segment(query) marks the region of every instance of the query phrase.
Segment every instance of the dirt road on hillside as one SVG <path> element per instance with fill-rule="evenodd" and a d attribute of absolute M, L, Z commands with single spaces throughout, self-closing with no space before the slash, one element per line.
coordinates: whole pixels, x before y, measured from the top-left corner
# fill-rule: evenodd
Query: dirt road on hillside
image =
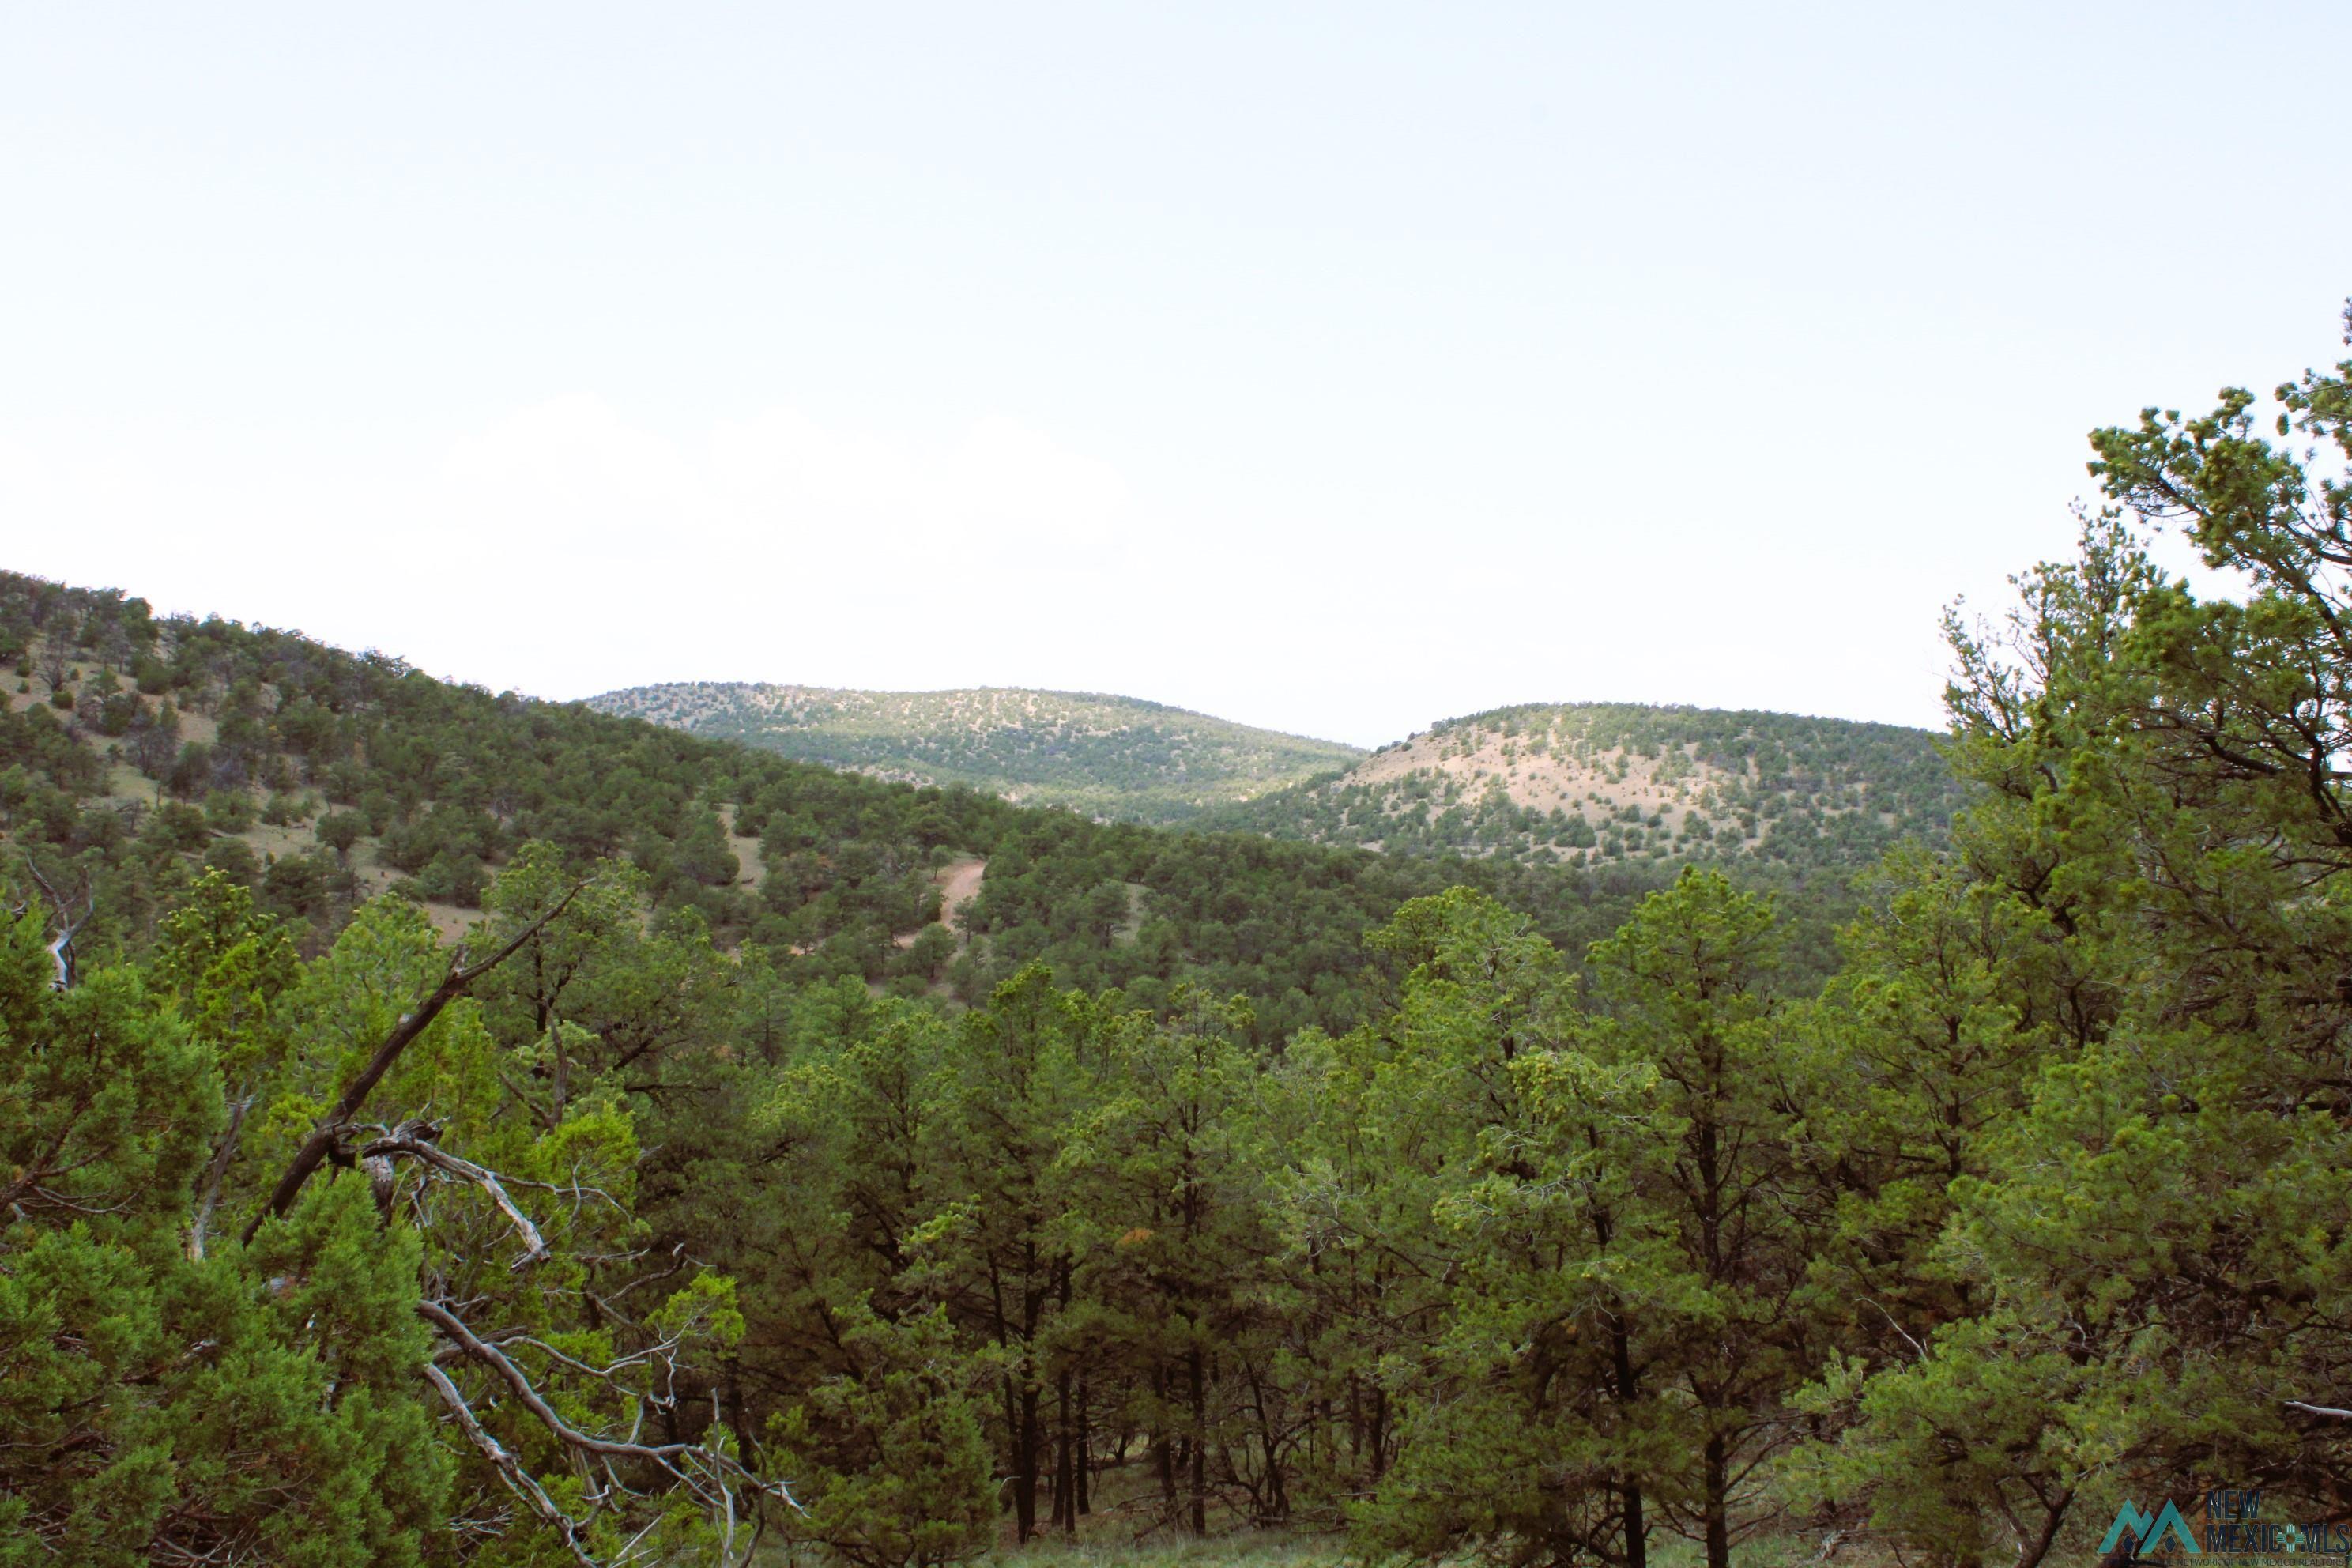
<path fill-rule="evenodd" d="M 961 908 L 978 894 L 984 872 L 985 861 L 978 858 L 952 861 L 938 872 L 942 890 L 941 922 L 961 934 L 959 918 Z"/>
<path fill-rule="evenodd" d="M 950 861 L 932 874 L 942 894 L 940 915 L 938 922 L 961 937 L 960 910 L 979 892 L 986 863 L 979 858 Z M 899 948 L 910 947 L 920 932 L 903 932 L 893 939 Z"/>

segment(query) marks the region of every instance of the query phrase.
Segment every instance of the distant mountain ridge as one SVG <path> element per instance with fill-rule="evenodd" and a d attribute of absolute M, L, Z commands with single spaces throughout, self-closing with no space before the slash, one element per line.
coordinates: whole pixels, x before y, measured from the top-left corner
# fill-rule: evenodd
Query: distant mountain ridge
<path fill-rule="evenodd" d="M 1797 869 L 1858 869 L 1903 839 L 1941 843 L 1967 795 L 1942 759 L 1937 733 L 1895 725 L 1769 712 L 1616 703 L 1525 704 L 1454 719 L 1374 752 L 1261 730 L 1145 700 L 1108 695 L 989 688 L 902 694 L 746 682 L 686 682 L 633 688 L 588 700 L 598 710 L 899 783 L 964 785 L 1021 804 L 1065 805 L 1101 817 L 1235 831 L 1410 856 L 1445 854 L 1540 865 L 1778 864 Z"/>
<path fill-rule="evenodd" d="M 704 737 L 736 740 L 781 755 L 897 782 L 970 787 L 1021 804 L 1064 805 L 1094 816 L 1160 825 L 1176 824 L 1353 763 L 1365 755 L 1360 748 L 1258 729 L 1153 702 L 1104 694 L 990 688 L 900 693 L 748 682 L 677 682 L 621 689 L 588 699 L 588 706 L 607 713 L 643 719 Z"/>
<path fill-rule="evenodd" d="M 1201 826 L 1403 854 L 1447 853 L 1542 864 L 1780 862 L 1794 868 L 1861 868 L 1903 839 L 1940 843 L 1968 795 L 1938 751 L 1939 735 L 1902 726 L 1749 710 L 1580 703 L 1520 705 L 1454 720 L 1379 751 L 1350 768 L 1210 814 Z"/>

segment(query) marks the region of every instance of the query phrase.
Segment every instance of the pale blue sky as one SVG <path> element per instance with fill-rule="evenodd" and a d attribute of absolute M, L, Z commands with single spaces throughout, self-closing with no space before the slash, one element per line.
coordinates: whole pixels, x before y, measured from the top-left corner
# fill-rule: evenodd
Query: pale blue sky
<path fill-rule="evenodd" d="M 8 6 L 0 25 L 0 563 L 403 653 L 437 673 L 562 698 L 645 680 L 710 677 L 903 688 L 991 683 L 1115 690 L 1366 744 L 1507 701 L 1627 698 L 1937 722 L 1943 602 L 1998 603 L 2005 574 L 2067 548 L 2087 426 L 2333 359 L 2352 245 L 2340 155 L 2352 5 L 2114 6 Z"/>

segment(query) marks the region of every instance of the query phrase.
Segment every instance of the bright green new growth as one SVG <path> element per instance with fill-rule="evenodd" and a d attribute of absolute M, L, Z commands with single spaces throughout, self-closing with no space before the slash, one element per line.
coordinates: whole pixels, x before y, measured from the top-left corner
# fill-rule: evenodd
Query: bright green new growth
<path fill-rule="evenodd" d="M 2351 364 L 2279 388 L 2281 447 L 2235 392 L 2207 419 L 2161 415 L 2094 437 L 2115 510 L 2086 521 L 2079 558 L 2031 573 L 2006 626 L 1954 629 L 1954 765 L 1980 795 L 1948 840 L 1885 856 L 1825 965 L 1796 879 L 1760 884 L 1736 862 L 1619 883 L 1490 869 L 1475 886 L 1425 887 L 1331 851 L 1099 826 L 830 777 L 628 726 L 628 763 L 592 780 L 475 752 L 380 825 L 409 854 L 497 805 L 574 837 L 503 837 L 463 865 L 494 868 L 457 962 L 428 909 L 400 895 L 303 910 L 285 879 L 203 848 L 256 830 L 181 799 L 126 825 L 90 793 L 108 724 L 11 716 L 0 805 L 26 882 L 0 933 L 0 1563 L 743 1563 L 774 1547 L 867 1568 L 931 1568 L 1043 1536 L 1329 1531 L 1360 1558 L 1646 1568 L 1669 1537 L 1717 1568 L 1801 1533 L 1809 1553 L 2026 1568 L 2094 1551 L 2120 1505 L 2258 1485 L 2266 1520 L 2336 1519 L 2352 1506 L 2352 1097 L 2343 1062 L 2352 1026 L 2352 495 Z M 991 836 L 961 981 L 941 990 L 814 954 L 908 891 L 963 832 Z M 303 732 L 358 795 L 415 776 L 335 749 L 317 695 L 274 707 L 242 674 L 204 700 L 222 739 Z M 2146 521 L 2179 522 L 2248 589 L 2206 603 L 2149 563 Z M 771 895 L 698 881 L 690 867 L 749 818 L 765 830 Z M 34 596 L 54 635 L 149 649 L 125 604 Z M 183 631 L 184 645 L 267 656 L 291 691 L 302 645 Z M 606 721 L 542 715 L 546 754 L 567 757 Z M 454 697 L 394 679 L 410 719 Z M 430 731 L 384 719 L 381 752 Z"/>
<path fill-rule="evenodd" d="M 306 965 L 244 889 L 216 872 L 199 879 L 163 921 L 152 969 L 100 967 L 59 990 L 37 913 L 0 930 L 0 1562 L 410 1563 L 549 1534 L 579 1558 L 637 1538 L 744 1560 L 759 1511 L 780 1498 L 712 1436 L 639 1438 L 682 1373 L 740 1338 L 732 1283 L 684 1262 L 642 1269 L 644 1226 L 631 1213 L 641 1154 L 619 1083 L 583 1072 L 570 1103 L 540 1122 L 502 1114 L 503 1080 L 534 1067 L 488 1031 L 472 1002 L 457 1001 L 419 1030 L 436 990 L 463 980 L 413 904 L 372 903 L 329 952 Z M 304 1149 L 324 1137 L 324 1165 L 278 1202 Z M 561 901 L 534 913 L 536 941 L 565 934 Z M 610 1305 L 659 1283 L 633 1311 Z"/>

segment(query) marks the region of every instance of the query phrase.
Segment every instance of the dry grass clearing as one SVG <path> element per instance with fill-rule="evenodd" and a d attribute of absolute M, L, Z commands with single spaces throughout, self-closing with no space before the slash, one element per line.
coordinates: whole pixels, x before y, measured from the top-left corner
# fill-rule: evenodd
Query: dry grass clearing
<path fill-rule="evenodd" d="M 1741 781 L 1744 777 L 1698 760 L 1688 746 L 1647 758 L 1617 747 L 1578 753 L 1562 745 L 1538 751 L 1524 737 L 1505 736 L 1499 730 L 1454 728 L 1422 735 L 1368 759 L 1348 773 L 1346 783 L 1373 786 L 1402 782 L 1413 773 L 1438 776 L 1462 785 L 1465 797 L 1475 799 L 1498 783 L 1514 805 L 1547 812 L 1556 807 L 1572 816 L 1587 803 L 1600 809 L 1584 815 L 1606 816 L 1633 806 L 1644 816 L 1657 813 L 1667 828 L 1678 829 L 1711 785 Z"/>
<path fill-rule="evenodd" d="M 985 869 L 985 861 L 977 858 L 954 860 L 932 872 L 932 879 L 941 890 L 941 909 L 937 923 L 945 927 L 961 940 L 963 934 L 960 919 L 961 910 L 978 893 Z M 910 948 L 920 934 L 920 929 L 897 934 L 893 940 L 900 949 Z"/>
<path fill-rule="evenodd" d="M 729 845 L 738 866 L 737 883 L 756 892 L 762 887 L 767 875 L 760 837 L 741 835 L 736 832 L 737 806 L 732 803 L 720 805 L 719 811 Z"/>

